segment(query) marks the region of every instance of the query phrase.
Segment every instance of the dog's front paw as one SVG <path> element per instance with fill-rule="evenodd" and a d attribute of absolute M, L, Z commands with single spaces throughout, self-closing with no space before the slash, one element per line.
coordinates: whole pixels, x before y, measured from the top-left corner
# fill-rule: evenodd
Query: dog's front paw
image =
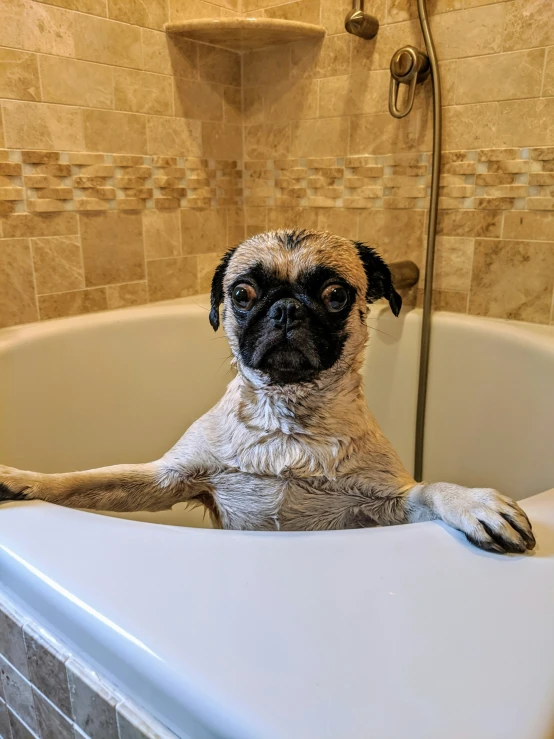
<path fill-rule="evenodd" d="M 439 483 L 428 488 L 440 488 L 433 492 L 434 507 L 442 520 L 463 532 L 471 543 L 480 548 L 497 553 L 522 553 L 535 547 L 535 541 L 530 522 L 526 514 L 515 502 L 492 489 L 471 488 Z"/>
<path fill-rule="evenodd" d="M 0 465 L 0 502 L 23 500 L 29 500 L 36 497 L 36 484 L 33 473 L 23 471 L 13 468 Z"/>

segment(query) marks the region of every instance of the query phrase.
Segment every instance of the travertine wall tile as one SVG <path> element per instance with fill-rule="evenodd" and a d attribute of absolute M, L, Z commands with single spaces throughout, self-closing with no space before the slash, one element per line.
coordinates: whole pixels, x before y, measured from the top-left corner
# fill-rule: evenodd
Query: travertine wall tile
<path fill-rule="evenodd" d="M 198 291 L 198 281 L 197 258 L 192 256 L 182 257 L 151 260 L 146 263 L 149 295 L 151 300 L 156 301 L 173 299 L 188 296 L 194 294 Z"/>
<path fill-rule="evenodd" d="M 209 122 L 202 123 L 202 152 L 210 158 L 217 159 L 241 159 L 243 142 L 241 127 L 229 125 L 225 123 Z"/>
<path fill-rule="evenodd" d="M 291 63 L 290 74 L 292 79 L 313 78 L 324 78 L 347 74 L 350 70 L 351 44 L 352 37 L 346 33 L 334 36 L 328 36 L 318 41 L 301 41 L 290 45 L 291 55 Z"/>
<path fill-rule="evenodd" d="M 170 39 L 165 33 L 143 28 L 141 30 L 143 65 L 143 70 L 164 74 L 173 74 L 169 47 Z M 195 50 L 195 62 L 197 62 L 196 48 Z"/>
<path fill-rule="evenodd" d="M 461 313 L 467 313 L 468 307 L 469 293 L 449 290 L 433 289 L 432 309 L 437 310 Z M 418 289 L 417 296 L 416 306 L 420 308 L 423 307 L 423 289 Z"/>
<path fill-rule="evenodd" d="M 142 64 L 141 30 L 137 27 L 118 22 L 81 14 L 75 14 L 74 23 L 75 56 L 84 60 L 140 69 Z"/>
<path fill-rule="evenodd" d="M 331 208 L 327 209 L 321 209 L 318 214 L 318 230 L 327 231 L 353 240 L 358 238 L 358 213 L 355 211 L 337 208 Z"/>
<path fill-rule="evenodd" d="M 475 245 L 473 272 L 469 308 L 471 314 L 523 320 L 534 322 L 547 323 L 550 317 L 554 279 L 554 242 L 536 242 L 485 240 L 477 239 Z"/>
<path fill-rule="evenodd" d="M 170 12 L 170 17 L 171 21 L 175 21 L 201 18 L 238 17 L 238 8 L 234 8 L 234 6 L 239 0 L 234 0 L 233 7 L 223 6 L 222 3 L 202 0 L 169 0 Z"/>
<path fill-rule="evenodd" d="M 267 230 L 275 230 L 285 228 L 302 228 L 317 229 L 317 210 L 313 208 L 285 207 L 267 208 Z"/>
<path fill-rule="evenodd" d="M 444 108 L 444 146 L 446 150 L 455 148 L 472 149 L 482 147 L 491 147 L 497 144 L 500 136 L 498 131 L 499 123 L 499 103 L 492 102 L 473 105 L 458 105 Z"/>
<path fill-rule="evenodd" d="M 0 48 L 0 98 L 9 98 L 34 101 L 41 99 L 41 94 L 38 70 L 37 55 L 7 48 Z"/>
<path fill-rule="evenodd" d="M 107 16 L 107 7 L 106 0 L 36 0 L 34 1 L 41 2 L 60 7 L 100 16 L 103 17 Z"/>
<path fill-rule="evenodd" d="M 554 212 L 522 212 L 512 211 L 504 215 L 504 227 L 501 235 L 506 239 L 537 241 L 552 241 L 554 233 Z"/>
<path fill-rule="evenodd" d="M 328 156 L 333 157 L 347 155 L 349 134 L 349 118 L 335 117 L 333 118 L 322 118 L 311 121 L 298 121 L 292 131 L 291 154 L 296 157 L 301 156 L 311 157 Z"/>
<path fill-rule="evenodd" d="M 227 215 L 225 209 L 218 208 L 214 210 L 191 210 L 185 209 L 181 210 L 181 229 L 182 249 L 183 255 L 192 255 L 210 253 L 223 253 L 227 246 Z"/>
<path fill-rule="evenodd" d="M 176 118 L 171 118 L 156 116 L 147 116 L 148 151 L 153 154 L 175 156 L 200 156 L 202 152 L 200 122 Z"/>
<path fill-rule="evenodd" d="M 85 285 L 83 263 L 79 236 L 56 236 L 52 237 L 35 238 L 31 240 L 31 244 L 37 295 L 43 294 L 82 289 Z"/>
<path fill-rule="evenodd" d="M 438 56 L 442 59 L 460 58 L 485 54 L 490 54 L 502 51 L 502 32 L 506 14 L 506 4 L 502 2 L 481 7 L 470 8 L 454 12 L 437 15 L 433 20 L 433 35 Z"/>
<path fill-rule="evenodd" d="M 150 49 L 150 57 L 154 52 L 158 63 L 165 62 L 165 49 L 169 58 L 171 73 L 176 77 L 182 77 L 188 79 L 197 79 L 199 76 L 199 45 L 187 39 L 177 36 L 168 34 L 164 34 L 165 38 L 161 50 L 159 43 L 151 48 L 151 38 L 147 50 Z M 153 71 L 166 71 L 161 69 Z"/>
<path fill-rule="evenodd" d="M 544 80 L 542 92 L 543 96 L 554 96 L 554 46 L 546 50 L 546 59 L 544 73 Z"/>
<path fill-rule="evenodd" d="M 547 46 L 554 45 L 554 7 L 552 3 L 533 0 L 514 0 L 506 4 L 507 12 L 504 33 L 504 49 L 509 50 Z"/>
<path fill-rule="evenodd" d="M 85 147 L 85 139 L 83 129 L 82 109 L 63 105 L 55 105 L 14 101 L 7 101 L 2 104 L 5 132 L 5 142 L 8 147 L 30 149 L 47 149 L 79 151 Z"/>
<path fill-rule="evenodd" d="M 177 210 L 169 211 L 146 210 L 143 215 L 143 226 L 145 253 L 146 259 L 150 259 L 179 256 L 181 255 L 181 241 L 179 213 Z"/>
<path fill-rule="evenodd" d="M 84 145 L 74 148 L 78 150 L 86 148 L 91 151 L 119 153 L 147 153 L 147 140 L 146 136 L 147 120 L 145 116 L 129 113 L 88 109 L 83 109 L 84 123 Z"/>
<path fill-rule="evenodd" d="M 128 0 L 5 0 L 0 5 L 0 145 L 11 149 L 0 153 L 0 237 L 26 241 L 34 277 L 32 292 L 42 318 L 154 301 L 207 289 L 218 255 L 248 234 L 284 225 L 328 229 L 373 243 L 388 259 L 413 258 L 423 267 L 432 132 L 430 83 L 418 88 L 412 115 L 398 122 L 388 115 L 389 64 L 393 51 L 408 43 L 423 47 L 415 0 L 375 0 L 370 9 L 382 23 L 377 38 L 368 42 L 344 33 L 344 19 L 351 0 L 245 0 L 240 9 L 238 0 Z M 440 63 L 444 106 L 443 158 L 434 306 L 439 309 L 483 311 L 547 321 L 546 298 L 536 298 L 539 309 L 504 306 L 497 295 L 485 305 L 478 274 L 469 271 L 476 241 L 551 243 L 554 211 L 554 108 L 554 58 L 550 4 L 526 0 L 428 0 Z M 165 19 L 235 16 L 239 13 L 324 23 L 327 38 L 242 54 L 200 44 L 161 31 Z M 129 237 L 113 251 L 93 246 L 88 231 L 78 232 L 78 215 L 95 223 L 130 217 Z M 536 273 L 508 260 L 502 268 L 522 290 L 533 293 Z M 413 290 L 406 302 L 412 304 L 421 297 Z"/>
<path fill-rule="evenodd" d="M 291 150 L 291 141 L 290 124 L 265 124 L 246 126 L 244 132 L 244 154 L 246 159 L 272 159 L 285 158 Z"/>
<path fill-rule="evenodd" d="M 173 115 L 173 82 L 170 76 L 128 69 L 116 68 L 113 71 L 114 97 L 114 106 L 117 110 L 169 116 Z"/>
<path fill-rule="evenodd" d="M 215 270 L 221 259 L 221 254 L 202 254 L 197 256 L 198 282 L 198 289 L 199 293 L 208 293 L 210 292 L 212 280 Z"/>
<path fill-rule="evenodd" d="M 30 246 L 27 239 L 0 239 L 0 327 L 4 327 L 37 320 L 38 316 L 34 286 Z"/>
<path fill-rule="evenodd" d="M 148 291 L 146 282 L 134 282 L 125 284 L 111 285 L 107 286 L 107 304 L 109 309 L 135 306 L 144 304 L 148 302 Z"/>
<path fill-rule="evenodd" d="M 99 214 L 79 216 L 86 285 L 88 287 L 94 287 L 117 283 L 133 282 L 143 280 L 145 275 L 142 223 L 141 214 L 107 212 Z"/>
<path fill-rule="evenodd" d="M 58 57 L 40 55 L 40 70 L 43 101 L 95 108 L 113 108 L 114 101 L 113 90 L 113 73 L 111 68 L 103 65 Z"/>
<path fill-rule="evenodd" d="M 307 23 L 319 24 L 320 20 L 320 0 L 296 0 L 282 5 L 267 8 L 264 13 L 265 17 L 282 19 Z"/>
<path fill-rule="evenodd" d="M 241 60 L 239 54 L 220 48 L 201 44 L 198 48 L 198 61 L 200 78 L 205 81 L 234 86 L 241 86 Z"/>
<path fill-rule="evenodd" d="M 74 31 L 75 14 L 64 9 L 28 0 L 3 0 L 2 6 L 0 10 L 0 45 L 4 45 L 27 50 L 70 57 L 75 55 Z"/>
<path fill-rule="evenodd" d="M 457 104 L 461 104 L 534 97 L 540 97 L 545 56 L 545 49 L 535 49 L 527 51 L 497 54 L 458 60 L 457 65 L 457 83 L 455 99 Z"/>
<path fill-rule="evenodd" d="M 525 100 L 499 103 L 500 109 L 497 144 L 499 146 L 516 146 L 520 145 L 533 146 L 551 145 L 554 140 L 554 98 L 536 98 Z"/>
<path fill-rule="evenodd" d="M 472 271 L 474 240 L 472 238 L 455 236 L 439 236 L 436 242 L 436 254 L 434 274 L 434 286 L 439 290 L 454 290 L 468 293 L 470 288 Z"/>
<path fill-rule="evenodd" d="M 163 29 L 163 24 L 169 20 L 168 4 L 168 0 L 148 0 L 148 3 L 141 0 L 107 0 L 108 4 L 108 15 L 112 19 L 148 28 Z"/>
<path fill-rule="evenodd" d="M 391 117 L 389 113 L 352 117 L 351 124 L 349 153 L 357 155 L 366 154 L 388 154 L 393 147 L 396 152 L 429 151 L 431 147 L 432 128 L 428 109 L 427 111 L 415 105 L 409 121 L 407 117 L 399 121 Z"/>
<path fill-rule="evenodd" d="M 13 239 L 20 238 L 50 236 L 72 235 L 79 233 L 79 227 L 77 217 L 74 213 L 65 213 L 49 215 L 38 215 L 23 213 L 19 213 L 10 216 L 2 220 L 2 236 Z"/>
<path fill-rule="evenodd" d="M 291 49 L 290 45 L 284 45 L 245 53 L 242 58 L 242 84 L 246 87 L 272 85 L 283 81 L 289 78 L 290 74 L 291 60 Z"/>
<path fill-rule="evenodd" d="M 417 0 L 390 0 L 386 17 L 388 22 L 396 22 L 413 18 L 417 18 Z M 458 10 L 468 6 L 466 1 L 466 5 L 463 0 L 430 0 L 427 7 L 429 15 L 434 15 L 454 10 Z"/>
<path fill-rule="evenodd" d="M 421 258 L 423 247 L 423 232 L 426 214 L 422 211 L 409 210 L 403 211 L 371 210 L 363 210 L 359 216 L 359 238 L 363 241 L 375 246 L 380 250 L 385 258 L 391 261 L 403 259 L 413 259 L 418 265 L 422 265 Z"/>
<path fill-rule="evenodd" d="M 376 37 L 369 42 L 357 37 L 352 37 L 352 72 L 365 72 L 389 69 L 392 56 L 401 46 L 412 45 L 422 49 L 423 42 L 418 21 L 408 21 L 403 23 L 396 23 L 392 25 L 382 27 Z M 343 74 L 349 72 L 348 67 L 345 72 L 339 72 Z"/>
<path fill-rule="evenodd" d="M 223 111 L 224 121 L 230 124 L 239 125 L 243 125 L 243 93 L 241 88 L 227 87 L 223 87 Z"/>
<path fill-rule="evenodd" d="M 490 210 L 486 211 L 467 210 L 444 210 L 439 213 L 438 224 L 438 233 L 450 236 L 488 237 L 493 238 L 500 237 L 502 229 L 502 213 Z"/>
<path fill-rule="evenodd" d="M 174 85 L 175 115 L 191 119 L 195 118 L 204 121 L 221 121 L 223 117 L 224 90 L 233 93 L 241 92 L 236 88 L 224 88 L 220 86 L 204 82 L 175 78 Z M 235 122 L 240 123 L 240 120 Z"/>
<path fill-rule="evenodd" d="M 76 291 L 43 295 L 38 297 L 38 302 L 41 320 L 78 315 L 105 310 L 108 308 L 106 293 L 106 287 L 101 288 L 85 289 Z"/>
<path fill-rule="evenodd" d="M 390 79 L 390 74 L 386 69 L 367 73 L 356 73 L 335 77 L 326 78 L 319 81 L 319 113 L 320 117 L 337 116 L 346 116 L 362 114 L 374 114 L 388 111 L 388 94 Z M 294 111 L 296 106 L 289 106 Z"/>
<path fill-rule="evenodd" d="M 352 8 L 351 0 L 321 0 L 320 5 L 320 22 L 326 29 L 328 35 L 344 33 L 344 20 L 347 14 Z M 386 10 L 386 4 L 384 0 L 380 0 L 374 4 L 372 2 L 372 8 L 371 12 L 382 19 Z"/>

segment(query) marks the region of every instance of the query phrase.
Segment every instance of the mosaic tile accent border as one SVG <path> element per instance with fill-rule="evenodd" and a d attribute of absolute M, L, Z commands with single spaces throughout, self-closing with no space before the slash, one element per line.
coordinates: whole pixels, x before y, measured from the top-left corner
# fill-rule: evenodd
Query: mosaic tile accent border
<path fill-rule="evenodd" d="M 242 173 L 236 161 L 164 156 L 152 156 L 22 150 L 0 150 L 0 216 L 16 212 L 51 213 L 66 211 L 89 212 L 110 210 L 133 211 L 148 209 L 203 208 L 209 207 L 236 206 L 242 203 Z"/>
<path fill-rule="evenodd" d="M 0 589 L 0 739 L 176 739 L 176 735 L 168 730 L 76 655 L 13 602 L 6 593 Z"/>
<path fill-rule="evenodd" d="M 49 213 L 65 211 L 89 212 L 111 210 L 131 211 L 157 209 L 257 206 L 386 209 L 424 209 L 428 207 L 431 173 L 430 153 L 418 153 L 251 161 L 215 160 L 181 157 L 31 151 L 0 150 L 0 216 L 18 212 Z M 554 210 L 554 147 L 535 147 L 443 152 L 440 209 Z"/>
<path fill-rule="evenodd" d="M 309 207 L 381 209 L 424 209 L 428 207 L 431 175 L 431 159 L 429 153 L 351 156 L 342 158 L 315 158 L 244 162 L 244 201 L 247 206 Z M 442 159 L 442 172 L 439 207 L 443 209 L 481 209 L 554 210 L 554 147 L 516 149 L 491 149 L 444 152 Z"/>

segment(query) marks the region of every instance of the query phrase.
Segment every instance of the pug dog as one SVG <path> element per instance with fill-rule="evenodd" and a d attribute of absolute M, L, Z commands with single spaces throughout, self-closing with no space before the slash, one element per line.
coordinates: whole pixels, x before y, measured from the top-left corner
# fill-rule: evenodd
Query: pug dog
<path fill-rule="evenodd" d="M 256 235 L 228 251 L 217 268 L 212 282 L 210 324 L 217 331 L 223 304 L 223 322 L 237 372 L 219 403 L 193 424 L 175 446 L 160 459 L 147 464 L 121 465 L 64 474 L 43 474 L 0 466 L 0 500 L 43 500 L 74 508 L 113 511 L 161 511 L 183 501 L 205 504 L 216 527 L 228 529 L 288 531 L 342 529 L 410 523 L 440 519 L 461 532 L 476 546 L 496 553 L 521 553 L 534 548 L 535 540 L 527 516 L 516 503 L 491 488 L 470 489 L 444 482 L 418 483 L 408 473 L 366 406 L 360 372 L 367 335 L 368 304 L 385 297 L 396 316 L 403 302 L 393 286 L 389 268 L 371 247 L 330 234 L 306 230 L 282 230 Z"/>

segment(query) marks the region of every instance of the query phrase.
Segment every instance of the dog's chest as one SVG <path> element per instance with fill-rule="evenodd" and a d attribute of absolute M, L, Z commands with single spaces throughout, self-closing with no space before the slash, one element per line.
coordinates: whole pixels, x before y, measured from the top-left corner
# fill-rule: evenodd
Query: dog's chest
<path fill-rule="evenodd" d="M 332 432 L 325 429 L 327 418 L 320 421 L 310 419 L 311 423 L 299 423 L 293 415 L 257 406 L 255 414 L 246 420 L 233 417 L 226 426 L 232 429 L 231 435 L 220 434 L 218 441 L 218 457 L 224 466 L 248 474 L 271 477 L 292 477 L 305 478 L 320 477 L 334 479 L 343 461 L 354 454 L 356 444 L 352 433 L 334 423 Z"/>
<path fill-rule="evenodd" d="M 250 530 L 317 530 L 349 527 L 350 512 L 363 502 L 364 491 L 360 490 L 353 475 L 340 476 L 333 480 L 322 477 L 299 478 L 294 476 L 268 476 L 230 470 L 219 474 L 212 481 L 212 492 L 223 528 Z"/>
<path fill-rule="evenodd" d="M 232 434 L 218 434 L 217 456 L 222 469 L 210 482 L 224 528 L 257 529 L 298 529 L 337 528 L 332 520 L 336 513 L 350 504 L 345 491 L 349 489 L 355 460 L 360 456 L 360 435 L 352 433 L 353 426 L 333 423 L 333 431 L 326 431 L 327 420 L 323 415 L 318 422 L 313 417 L 310 423 L 299 423 L 293 415 L 275 412 L 266 412 L 248 420 L 233 418 L 234 423 L 229 423 Z"/>

